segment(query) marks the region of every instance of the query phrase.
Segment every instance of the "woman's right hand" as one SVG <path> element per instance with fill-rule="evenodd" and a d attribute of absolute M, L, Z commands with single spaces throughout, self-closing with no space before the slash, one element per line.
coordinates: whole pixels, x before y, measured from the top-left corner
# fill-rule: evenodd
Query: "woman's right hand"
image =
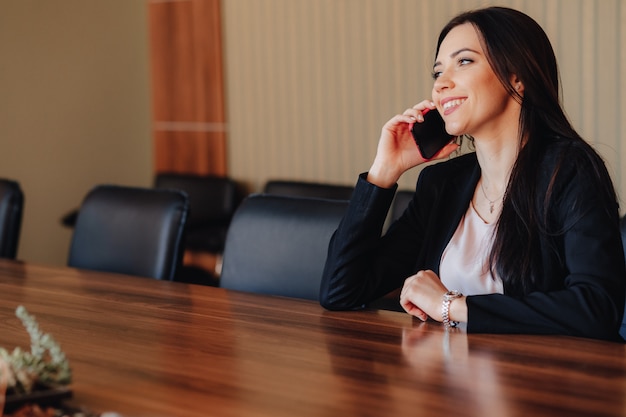
<path fill-rule="evenodd" d="M 423 113 L 426 109 L 430 111 L 437 111 L 436 107 L 432 101 L 424 100 L 401 114 L 396 115 L 383 126 L 375 159 L 368 173 L 367 181 L 382 188 L 389 188 L 396 184 L 401 175 L 408 170 L 427 161 L 421 155 L 410 131 L 410 126 L 414 123 L 424 122 Z M 458 145 L 451 142 L 430 160 L 445 158 L 458 149 Z"/>

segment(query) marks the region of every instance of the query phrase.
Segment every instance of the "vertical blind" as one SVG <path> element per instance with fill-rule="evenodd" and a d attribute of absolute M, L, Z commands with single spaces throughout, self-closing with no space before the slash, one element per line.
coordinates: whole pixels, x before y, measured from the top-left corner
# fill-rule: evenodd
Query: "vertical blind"
<path fill-rule="evenodd" d="M 437 2 L 424 0 L 223 0 L 223 22 L 226 83 L 229 167 L 230 175 L 247 183 L 252 191 L 259 190 L 270 177 L 353 184 L 358 174 L 368 169 L 374 156 L 382 125 L 392 116 L 430 96 L 432 87 L 431 70 L 437 33 L 451 17 L 462 11 L 493 4 L 512 7 L 528 13 L 543 26 L 552 42 L 560 65 L 564 106 L 574 126 L 605 158 L 620 196 L 626 196 L 626 169 L 620 161 L 626 158 L 626 147 L 620 143 L 626 135 L 626 114 L 622 98 L 626 96 L 622 74 L 626 74 L 626 5 L 620 0 L 502 0 L 496 1 L 449 0 Z M 413 188 L 418 174 L 419 167 L 401 178 L 400 188 Z"/>

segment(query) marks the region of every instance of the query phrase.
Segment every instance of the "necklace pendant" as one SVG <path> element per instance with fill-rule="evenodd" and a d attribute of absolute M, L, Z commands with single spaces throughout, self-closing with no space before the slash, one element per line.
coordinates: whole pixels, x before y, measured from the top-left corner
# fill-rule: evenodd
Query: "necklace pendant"
<path fill-rule="evenodd" d="M 492 203 L 490 203 L 490 205 L 489 209 L 491 214 L 493 213 L 494 209 L 494 204 Z"/>

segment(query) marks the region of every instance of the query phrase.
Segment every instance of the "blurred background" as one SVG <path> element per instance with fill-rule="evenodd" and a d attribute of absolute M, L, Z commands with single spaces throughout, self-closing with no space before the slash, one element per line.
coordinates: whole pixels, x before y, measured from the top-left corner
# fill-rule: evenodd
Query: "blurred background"
<path fill-rule="evenodd" d="M 465 10 L 493 4 L 513 7 L 528 13 L 542 25 L 552 40 L 560 65 L 565 108 L 577 130 L 604 156 L 622 202 L 626 192 L 626 148 L 621 143 L 626 134 L 626 79 L 626 4 L 619 0 L 505 0 L 495 1 L 447 0 L 21 0 L 0 0 L 0 176 L 19 181 L 25 193 L 25 208 L 18 259 L 47 264 L 65 265 L 72 229 L 62 226 L 61 217 L 79 206 L 85 194 L 96 184 L 110 183 L 151 187 L 156 173 L 168 171 L 229 176 L 242 184 L 247 192 L 260 191 L 267 180 L 276 178 L 353 185 L 359 173 L 369 169 L 383 122 L 430 95 L 432 81 L 430 76 L 437 33 L 452 16 Z M 413 188 L 419 169 L 401 178 L 400 189 Z"/>

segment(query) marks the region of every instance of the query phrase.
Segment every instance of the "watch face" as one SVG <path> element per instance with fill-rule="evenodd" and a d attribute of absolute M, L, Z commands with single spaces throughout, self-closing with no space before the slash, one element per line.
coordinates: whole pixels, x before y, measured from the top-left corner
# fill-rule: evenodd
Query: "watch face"
<path fill-rule="evenodd" d="M 447 292 L 444 296 L 444 297 L 446 300 L 450 300 L 461 297 L 462 295 L 459 291 L 454 290 Z"/>

